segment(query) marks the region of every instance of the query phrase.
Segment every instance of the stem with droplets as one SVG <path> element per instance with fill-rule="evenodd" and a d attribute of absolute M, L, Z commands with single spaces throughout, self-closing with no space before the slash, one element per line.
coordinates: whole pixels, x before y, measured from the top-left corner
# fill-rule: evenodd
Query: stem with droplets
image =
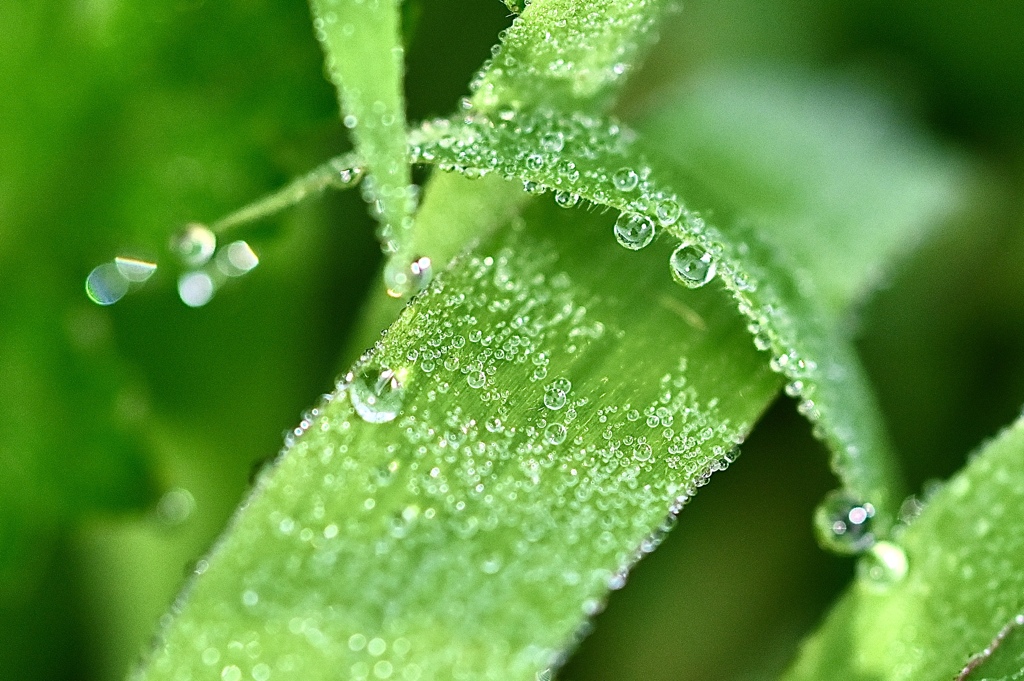
<path fill-rule="evenodd" d="M 329 189 L 346 189 L 355 186 L 363 176 L 363 169 L 360 157 L 352 152 L 333 158 L 294 180 L 278 190 L 226 215 L 210 225 L 210 229 L 217 234 L 222 234 L 235 227 L 268 217 L 299 203 L 308 197 L 318 195 Z"/>

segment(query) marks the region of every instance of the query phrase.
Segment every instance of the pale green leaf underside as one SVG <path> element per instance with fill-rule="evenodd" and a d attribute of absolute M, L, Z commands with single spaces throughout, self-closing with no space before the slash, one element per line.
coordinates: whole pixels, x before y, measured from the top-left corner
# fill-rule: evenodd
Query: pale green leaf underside
<path fill-rule="evenodd" d="M 363 185 L 363 192 L 381 221 L 381 237 L 386 252 L 391 253 L 396 264 L 410 260 L 406 235 L 412 224 L 411 174 L 406 158 L 406 121 L 403 90 L 404 71 L 399 0 L 311 0 L 316 35 L 325 52 L 327 70 L 336 87 L 345 125 L 352 130 L 356 149 L 366 164 L 368 175 Z M 397 290 L 408 286 L 409 282 L 388 280 Z"/>
<path fill-rule="evenodd" d="M 1024 531 L 1019 520 L 1024 514 L 1024 421 L 1019 421 L 986 446 L 928 502 L 922 513 L 899 538 L 910 568 L 904 579 L 884 588 L 867 579 L 857 580 L 817 633 L 808 640 L 795 667 L 786 678 L 793 680 L 839 678 L 855 681 L 907 681 L 921 679 L 954 679 L 971 656 L 981 652 L 1015 616 L 1024 612 Z M 971 680 L 1020 678 L 1024 640 L 1021 630 L 1010 631 L 1002 648 L 966 678 Z"/>
<path fill-rule="evenodd" d="M 396 371 L 406 392 L 396 420 L 371 424 L 355 414 L 348 385 L 306 419 L 306 429 L 257 488 L 181 603 L 172 626 L 137 679 L 268 678 L 424 678 L 533 679 L 535 673 L 557 662 L 582 625 L 641 552 L 653 548 L 652 534 L 715 469 L 719 469 L 781 384 L 744 337 L 743 322 L 717 289 L 683 290 L 664 276 L 664 244 L 633 255 L 606 238 L 609 219 L 559 209 L 544 201 L 455 265 L 410 305 L 355 373 Z M 572 382 L 564 401 L 545 399 L 558 378 Z"/>

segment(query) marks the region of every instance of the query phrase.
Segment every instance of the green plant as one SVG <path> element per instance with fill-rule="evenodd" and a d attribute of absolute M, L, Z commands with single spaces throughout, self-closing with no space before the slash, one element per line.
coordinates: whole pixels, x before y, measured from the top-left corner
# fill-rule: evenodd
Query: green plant
<path fill-rule="evenodd" d="M 1019 671 L 1015 617 L 1021 610 L 1021 524 L 1011 521 L 1021 501 L 1019 426 L 1011 427 L 925 505 L 909 501 L 875 400 L 852 343 L 851 311 L 903 257 L 979 196 L 977 172 L 851 76 L 828 76 L 801 67 L 717 67 L 691 80 L 690 88 L 646 85 L 624 100 L 621 93 L 673 8 L 669 2 L 533 0 L 506 31 L 454 116 L 408 125 L 403 101 L 402 44 L 430 8 L 381 0 L 316 0 L 313 20 L 355 149 L 310 171 L 271 196 L 206 227 L 191 225 L 173 248 L 185 262 L 178 293 L 188 304 L 205 305 L 217 285 L 213 262 L 243 274 L 257 262 L 247 242 L 214 248 L 261 220 L 326 189 L 359 186 L 379 223 L 386 294 L 373 290 L 350 337 L 350 358 L 368 350 L 286 438 L 285 451 L 256 477 L 254 489 L 161 627 L 160 639 L 132 676 L 139 679 L 404 678 L 543 678 L 555 673 L 639 557 L 652 551 L 695 492 L 734 460 L 754 424 L 781 391 L 791 396 L 826 447 L 841 485 L 815 513 L 819 542 L 838 553 L 860 555 L 857 579 L 789 672 L 790 678 L 953 678 L 972 654 L 1000 641 L 965 678 L 1004 666 L 1003 679 Z M 117 277 L 146 279 L 157 267 L 124 258 L 89 276 L 90 295 L 101 304 L 113 302 L 131 288 Z M 84 474 L 119 488 L 146 489 L 138 459 L 114 454 L 115 475 Z M 63 524 L 41 516 L 30 493 L 10 506 L 23 516 L 12 528 Z M 188 515 L 190 492 L 159 502 L 165 520 Z M 70 517 L 118 497 L 101 490 L 63 512 Z M 433 167 L 418 207 L 413 167 Z M 312 236 L 290 265 L 310 258 Z M 115 420 L 111 432 L 146 430 Z M 165 448 L 183 438 L 148 436 Z M 117 389 L 86 387 L 113 400 Z M 156 429 L 182 429 L 172 418 Z"/>

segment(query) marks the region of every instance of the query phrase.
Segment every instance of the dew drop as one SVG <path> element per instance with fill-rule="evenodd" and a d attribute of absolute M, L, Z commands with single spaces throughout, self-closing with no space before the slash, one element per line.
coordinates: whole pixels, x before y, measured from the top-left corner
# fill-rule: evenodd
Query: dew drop
<path fill-rule="evenodd" d="M 545 186 L 537 182 L 529 180 L 523 180 L 523 188 L 526 193 L 533 195 L 542 195 L 546 190 Z"/>
<path fill-rule="evenodd" d="M 661 226 L 669 226 L 675 224 L 678 220 L 681 214 L 681 208 L 677 202 L 669 197 L 658 202 L 655 209 L 656 215 L 658 222 Z"/>
<path fill-rule="evenodd" d="M 644 462 L 649 461 L 652 457 L 652 447 L 646 443 L 640 443 L 633 449 L 633 457 L 638 461 Z"/>
<path fill-rule="evenodd" d="M 618 191 L 628 192 L 634 190 L 637 186 L 639 182 L 639 176 L 632 168 L 624 167 L 614 173 L 612 180 L 613 184 Z"/>
<path fill-rule="evenodd" d="M 412 275 L 414 290 L 418 292 L 424 290 L 432 279 L 433 273 L 431 259 L 425 256 L 422 256 L 415 259 L 410 266 L 410 271 Z"/>
<path fill-rule="evenodd" d="M 550 423 L 545 429 L 544 434 L 545 440 L 548 444 L 555 445 L 560 445 L 566 440 L 567 434 L 567 429 L 562 423 Z"/>
<path fill-rule="evenodd" d="M 875 544 L 875 537 L 872 531 L 872 519 L 875 514 L 875 510 L 872 504 L 858 501 L 842 490 L 834 490 L 828 494 L 815 511 L 815 528 L 818 541 L 822 547 L 835 553 L 849 555 L 861 553 Z"/>
<path fill-rule="evenodd" d="M 128 292 L 129 282 L 115 263 L 108 262 L 100 265 L 93 269 L 87 277 L 85 283 L 85 290 L 88 297 L 95 303 L 102 306 L 112 305 L 118 301 Z"/>
<path fill-rule="evenodd" d="M 199 223 L 189 223 L 172 238 L 171 248 L 185 265 L 189 267 L 198 267 L 208 262 L 213 255 L 216 248 L 217 241 L 216 236 L 208 227 Z"/>
<path fill-rule="evenodd" d="M 692 244 L 683 244 L 676 249 L 670 257 L 670 269 L 675 280 L 690 288 L 698 288 L 704 286 L 715 276 L 716 266 L 708 252 Z"/>
<path fill-rule="evenodd" d="M 622 212 L 616 222 L 614 228 L 614 234 L 619 244 L 631 250 L 638 250 L 644 248 L 653 241 L 655 234 L 654 222 L 649 217 L 636 213 Z"/>
<path fill-rule="evenodd" d="M 483 371 L 471 371 L 467 376 L 467 383 L 471 388 L 476 389 L 483 387 L 486 383 L 486 376 Z"/>
<path fill-rule="evenodd" d="M 580 202 L 580 195 L 567 191 L 559 191 L 555 193 L 555 201 L 557 205 L 563 208 L 570 208 L 574 207 Z"/>
<path fill-rule="evenodd" d="M 346 378 L 350 400 L 358 415 L 365 421 L 372 423 L 383 423 L 394 420 L 401 409 L 404 396 L 404 388 L 395 372 L 372 364 L 368 364 L 349 374 Z"/>
<path fill-rule="evenodd" d="M 130 282 L 135 283 L 141 283 L 146 281 L 154 274 L 157 269 L 157 263 L 129 257 L 123 257 L 119 256 L 114 259 L 114 263 L 122 276 Z"/>
<path fill-rule="evenodd" d="M 350 166 L 344 163 L 342 158 L 335 158 L 330 161 L 330 165 L 333 172 L 330 177 L 331 186 L 337 189 L 345 189 L 353 186 L 360 181 L 364 173 L 364 168 L 357 166 Z"/>
<path fill-rule="evenodd" d="M 565 141 L 564 136 L 561 132 L 556 131 L 545 134 L 541 137 L 540 146 L 546 151 L 550 153 L 557 153 L 563 150 Z"/>
<path fill-rule="evenodd" d="M 552 410 L 559 410 L 566 404 L 568 393 L 571 391 L 572 385 L 570 380 L 563 377 L 555 379 L 545 387 L 545 391 L 543 400 L 546 407 Z"/>
<path fill-rule="evenodd" d="M 212 298 L 216 289 L 214 281 L 209 274 L 203 271 L 184 273 L 178 280 L 178 293 L 180 298 L 187 306 L 195 308 L 205 306 Z"/>
<path fill-rule="evenodd" d="M 858 574 L 863 584 L 874 590 L 883 591 L 900 582 L 905 578 L 908 572 L 909 566 L 906 554 L 902 548 L 896 544 L 886 541 L 879 541 L 872 546 L 860 560 L 857 566 Z"/>

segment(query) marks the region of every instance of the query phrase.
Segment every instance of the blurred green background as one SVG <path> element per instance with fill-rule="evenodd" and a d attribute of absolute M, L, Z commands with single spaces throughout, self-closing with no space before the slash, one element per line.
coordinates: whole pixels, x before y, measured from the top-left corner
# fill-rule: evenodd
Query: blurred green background
<path fill-rule="evenodd" d="M 178 300 L 167 238 L 186 221 L 211 221 L 349 147 L 303 3 L 278 0 L 68 1 L 0 2 L 0 487 L 0 676 L 12 679 L 122 679 L 192 566 L 207 549 L 244 493 L 254 466 L 279 450 L 282 432 L 333 383 L 338 357 L 380 260 L 364 205 L 353 191 L 312 200 L 242 233 L 262 257 L 259 268 L 226 286 L 202 309 L 189 309 Z M 859 313 L 860 346 L 913 490 L 960 467 L 969 449 L 1018 415 L 1024 396 L 1024 21 L 1024 4 L 1013 1 L 810 2 L 805 0 L 693 0 L 668 22 L 644 69 L 632 81 L 622 116 L 642 116 L 646 95 L 720 65 L 777 63 L 825 73 L 852 73 L 885 91 L 941 141 L 966 155 L 980 179 L 972 205 L 904 263 Z M 817 550 L 810 529 L 811 510 L 832 483 L 823 452 L 785 398 L 763 418 L 738 462 L 701 492 L 660 550 L 640 564 L 561 675 L 567 679 L 771 679 L 852 574 L 852 563 Z M 408 110 L 411 120 L 450 113 L 511 16 L 498 0 L 407 0 Z M 156 259 L 161 268 L 145 286 L 107 309 L 90 303 L 82 287 L 89 270 L 117 254 Z"/>

